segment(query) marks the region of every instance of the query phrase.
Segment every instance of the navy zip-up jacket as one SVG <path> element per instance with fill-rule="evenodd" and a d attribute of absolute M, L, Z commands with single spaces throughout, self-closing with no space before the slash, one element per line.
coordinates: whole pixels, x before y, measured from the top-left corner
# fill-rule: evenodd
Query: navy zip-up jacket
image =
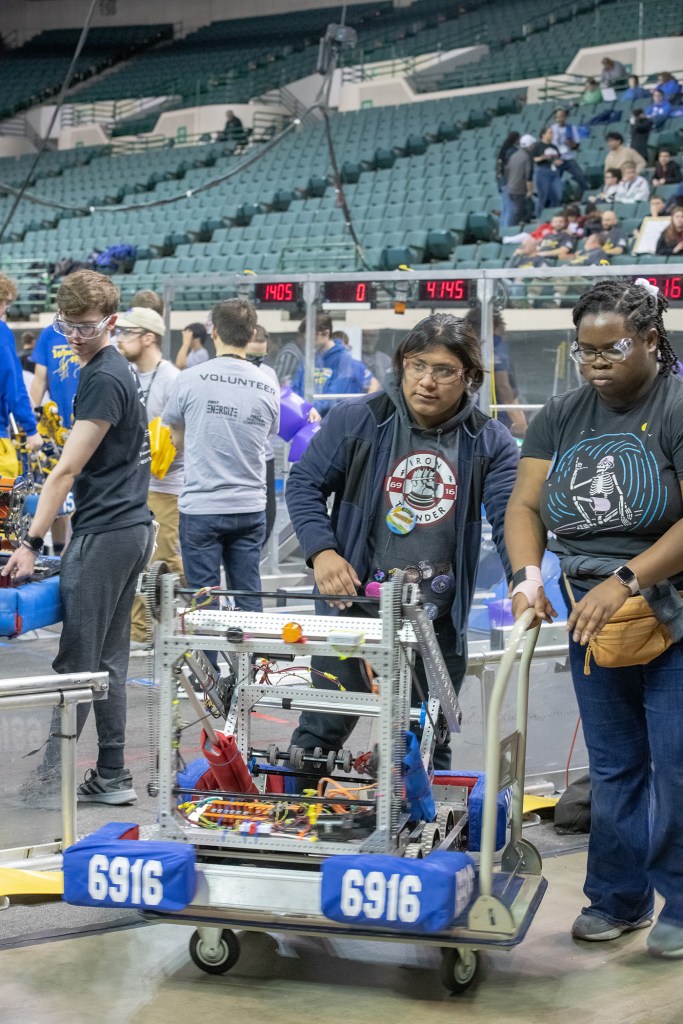
<path fill-rule="evenodd" d="M 381 392 L 337 404 L 330 412 L 299 462 L 293 466 L 287 483 L 286 498 L 289 514 L 307 563 L 321 550 L 334 549 L 353 566 L 362 581 L 369 575 L 368 531 L 383 495 L 383 487 L 391 454 L 396 406 L 388 393 Z M 458 499 L 453 523 L 456 536 L 454 572 L 456 584 L 451 618 L 458 636 L 458 654 L 463 650 L 480 553 L 483 504 L 508 580 L 511 574 L 503 537 L 504 514 L 516 475 L 519 455 L 516 445 L 506 428 L 480 411 L 468 395 L 469 413 L 462 422 L 458 455 Z M 335 494 L 331 516 L 327 512 L 327 498 Z M 324 606 L 329 615 L 337 612 Z"/>

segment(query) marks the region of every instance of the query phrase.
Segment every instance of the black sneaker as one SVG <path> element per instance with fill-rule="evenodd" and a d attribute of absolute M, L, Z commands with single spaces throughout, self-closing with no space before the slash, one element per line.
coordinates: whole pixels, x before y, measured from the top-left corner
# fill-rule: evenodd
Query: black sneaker
<path fill-rule="evenodd" d="M 137 796 L 133 788 L 131 771 L 124 768 L 114 778 L 103 778 L 96 769 L 91 769 L 86 772 L 84 782 L 78 786 L 77 795 L 79 801 L 115 805 L 123 805 L 131 803 L 137 800 Z"/>

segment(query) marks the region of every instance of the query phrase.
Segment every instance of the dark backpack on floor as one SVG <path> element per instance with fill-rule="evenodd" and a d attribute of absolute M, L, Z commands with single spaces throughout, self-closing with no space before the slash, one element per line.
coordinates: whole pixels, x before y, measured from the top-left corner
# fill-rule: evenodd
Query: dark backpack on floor
<path fill-rule="evenodd" d="M 591 824 L 591 793 L 590 776 L 585 774 L 570 784 L 560 798 L 555 808 L 554 823 L 556 831 L 560 834 L 589 833 Z"/>

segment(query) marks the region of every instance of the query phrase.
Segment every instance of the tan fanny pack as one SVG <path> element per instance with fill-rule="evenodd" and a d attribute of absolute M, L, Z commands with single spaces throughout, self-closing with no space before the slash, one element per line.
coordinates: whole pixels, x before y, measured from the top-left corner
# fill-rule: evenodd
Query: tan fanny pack
<path fill-rule="evenodd" d="M 645 598 L 639 595 L 628 598 L 621 607 L 603 627 L 599 634 L 588 642 L 584 664 L 584 675 L 590 675 L 590 660 L 592 656 L 598 666 L 605 668 L 617 668 L 648 664 L 669 648 L 673 644 L 673 639 L 664 625 L 655 615 Z M 563 576 L 572 607 L 576 604 L 567 576 Z"/>

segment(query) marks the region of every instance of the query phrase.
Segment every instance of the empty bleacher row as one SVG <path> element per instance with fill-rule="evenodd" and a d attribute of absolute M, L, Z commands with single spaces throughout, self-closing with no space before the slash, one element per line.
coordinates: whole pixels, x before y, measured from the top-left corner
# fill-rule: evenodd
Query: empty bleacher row
<path fill-rule="evenodd" d="M 0 62 L 0 120 L 10 117 L 17 112 L 42 102 L 59 92 L 76 49 L 80 33 L 78 29 L 45 30 L 21 47 L 13 50 L 4 50 Z M 135 25 L 91 29 L 73 70 L 72 85 L 81 82 L 118 62 L 126 59 L 172 36 L 173 29 L 171 24 Z"/>

